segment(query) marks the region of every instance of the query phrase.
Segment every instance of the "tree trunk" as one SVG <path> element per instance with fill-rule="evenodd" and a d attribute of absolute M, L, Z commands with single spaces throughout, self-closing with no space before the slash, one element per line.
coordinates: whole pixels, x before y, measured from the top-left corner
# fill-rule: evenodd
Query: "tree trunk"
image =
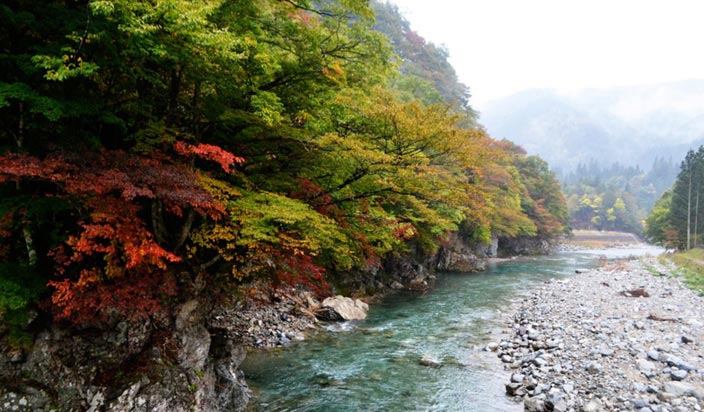
<path fill-rule="evenodd" d="M 153 231 L 157 244 L 164 246 L 166 245 L 167 237 L 164 223 L 163 214 L 163 207 L 161 201 L 157 200 L 153 200 L 151 204 L 151 215 L 152 221 Z"/>
<path fill-rule="evenodd" d="M 32 237 L 30 231 L 26 225 L 22 229 L 23 236 L 25 241 L 26 248 L 27 250 L 28 262 L 30 266 L 36 266 L 37 262 L 37 252 L 34 246 Z"/>
<path fill-rule="evenodd" d="M 177 65 L 172 71 L 171 75 L 166 113 L 167 113 L 167 124 L 173 124 L 177 116 L 178 99 L 180 92 L 182 75 L 184 71 Z"/>
<path fill-rule="evenodd" d="M 690 250 L 691 248 L 691 201 L 692 177 L 692 173 L 690 170 L 689 177 L 688 188 L 687 211 L 687 239 L 686 237 L 687 243 L 686 250 Z"/>
<path fill-rule="evenodd" d="M 19 116 L 18 128 L 18 132 L 16 142 L 18 149 L 22 149 L 23 145 L 24 137 L 24 103 L 20 101 L 18 104 Z"/>
<path fill-rule="evenodd" d="M 195 215 L 194 209 L 190 209 L 187 216 L 186 220 L 182 228 L 181 233 L 177 242 L 174 247 L 175 252 L 176 251 L 181 248 L 188 238 L 191 230 Z"/>
<path fill-rule="evenodd" d="M 697 247 L 698 231 L 698 208 L 700 191 L 698 190 L 697 189 L 695 204 L 694 226 L 693 247 L 695 248 Z"/>

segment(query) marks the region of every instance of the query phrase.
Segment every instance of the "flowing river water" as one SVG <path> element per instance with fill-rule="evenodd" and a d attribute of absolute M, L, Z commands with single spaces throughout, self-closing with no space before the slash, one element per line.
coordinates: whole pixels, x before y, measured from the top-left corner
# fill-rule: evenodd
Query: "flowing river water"
<path fill-rule="evenodd" d="M 654 247 L 631 248 L 595 250 L 580 252 L 563 252 L 543 257 L 519 259 L 491 265 L 487 271 L 479 274 L 440 274 L 435 288 L 425 293 L 397 293 L 371 306 L 368 318 L 362 322 L 334 324 L 283 350 L 254 351 L 250 353 L 242 366 L 248 383 L 254 389 L 257 400 L 253 408 L 257 411 L 404 411 L 522 411 L 522 405 L 511 402 L 503 393 L 508 375 L 495 357 L 481 350 L 502 327 L 500 315 L 516 299 L 527 294 L 533 287 L 550 279 L 570 276 L 578 269 L 596 267 L 600 256 L 606 256 L 609 260 L 662 252 Z M 442 366 L 437 368 L 425 366 L 420 362 L 424 357 L 439 361 Z"/>

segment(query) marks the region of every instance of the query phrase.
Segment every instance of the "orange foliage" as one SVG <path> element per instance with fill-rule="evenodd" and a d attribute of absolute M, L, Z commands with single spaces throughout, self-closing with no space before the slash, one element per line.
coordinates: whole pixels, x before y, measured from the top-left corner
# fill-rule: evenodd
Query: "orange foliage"
<path fill-rule="evenodd" d="M 137 156 L 120 151 L 102 150 L 96 153 L 69 156 L 63 153 L 54 153 L 43 159 L 27 155 L 10 153 L 0 156 L 0 181 L 40 181 L 45 183 L 37 186 L 38 195 L 63 197 L 74 206 L 83 220 L 75 221 L 76 231 L 59 247 L 49 253 L 56 263 L 55 278 L 48 283 L 54 290 L 51 300 L 58 318 L 80 323 L 98 321 L 112 314 L 121 314 L 136 319 L 158 312 L 164 297 L 176 294 L 175 283 L 168 275 L 169 264 L 179 262 L 182 258 L 160 246 L 142 216 L 149 201 L 159 201 L 165 211 L 180 217 L 186 207 L 205 217 L 216 220 L 223 216 L 225 209 L 203 186 L 192 168 L 156 152 L 152 157 Z M 182 153 L 189 153 L 218 163 L 227 172 L 231 172 L 234 164 L 241 163 L 242 159 L 214 146 L 177 144 Z"/>
<path fill-rule="evenodd" d="M 185 155 L 194 155 L 202 159 L 213 161 L 219 164 L 226 173 L 230 173 L 234 172 L 234 165 L 244 163 L 244 158 L 236 156 L 233 154 L 217 146 L 206 144 L 191 145 L 180 141 L 175 143 L 174 149 L 178 154 Z"/>

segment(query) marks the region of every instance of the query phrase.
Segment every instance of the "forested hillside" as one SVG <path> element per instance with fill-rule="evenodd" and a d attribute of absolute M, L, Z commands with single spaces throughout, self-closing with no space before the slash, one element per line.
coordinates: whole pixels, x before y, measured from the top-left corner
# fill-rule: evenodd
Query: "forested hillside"
<path fill-rule="evenodd" d="M 572 223 L 575 229 L 619 230 L 639 234 L 643 232 L 643 222 L 656 201 L 673 183 L 678 170 L 672 159 L 677 159 L 703 137 L 701 99 L 704 82 L 694 80 L 685 82 L 560 93 L 549 90 L 530 90 L 490 103 L 482 113 L 481 120 L 492 134 L 514 140 L 527 149 L 528 153 L 540 155 L 549 161 L 562 183 L 567 196 Z"/>
<path fill-rule="evenodd" d="M 373 1 L 372 6 L 376 16 L 376 23 L 374 28 L 387 36 L 398 59 L 398 74 L 391 82 L 392 87 L 398 91 L 408 99 L 416 98 L 427 104 L 444 102 L 453 106 L 455 110 L 464 112 L 467 121 L 476 121 L 476 115 L 469 103 L 470 95 L 469 88 L 460 82 L 454 69 L 448 61 L 448 51 L 444 48 L 427 41 L 411 28 L 411 24 L 401 14 L 397 6 L 391 3 L 379 1 Z"/>
<path fill-rule="evenodd" d="M 0 5 L 0 151 L 0 313 L 7 322 L 23 326 L 26 307 L 36 307 L 58 319 L 80 324 L 98 324 L 114 316 L 138 319 L 162 313 L 195 293 L 233 293 L 241 285 L 257 282 L 274 291 L 297 285 L 326 295 L 337 278 L 353 271 L 376 272 L 387 257 L 405 253 L 432 254 L 449 233 L 459 230 L 468 241 L 485 242 L 491 237 L 540 236 L 547 239 L 563 233 L 566 217 L 564 200 L 546 163 L 505 142 L 496 142 L 475 126 L 467 90 L 457 82 L 443 50 L 424 41 L 391 6 L 375 5 L 383 19 L 376 23 L 372 8 L 363 0 L 321 3 L 304 1 L 193 1 L 159 2 L 94 0 L 86 2 L 11 2 Z"/>
<path fill-rule="evenodd" d="M 656 158 L 651 167 L 647 172 L 636 166 L 627 167 L 615 162 L 609 167 L 602 167 L 594 160 L 587 165 L 580 163 L 576 170 L 564 176 L 562 180 L 574 229 L 618 230 L 639 234 L 643 231 L 643 221 L 653 207 L 656 201 L 671 185 L 677 173 L 676 166 L 670 159 Z"/>

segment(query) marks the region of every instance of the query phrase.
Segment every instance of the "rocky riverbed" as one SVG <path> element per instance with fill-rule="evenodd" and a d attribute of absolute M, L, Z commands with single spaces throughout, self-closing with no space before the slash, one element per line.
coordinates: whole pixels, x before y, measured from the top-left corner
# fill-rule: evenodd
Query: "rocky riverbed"
<path fill-rule="evenodd" d="M 581 273 L 567 279 L 550 281 L 513 307 L 502 340 L 487 345 L 487 350 L 495 352 L 510 373 L 510 381 L 506 385 L 506 394 L 524 403 L 526 411 L 611 411 L 670 412 L 700 411 L 704 405 L 704 299 L 683 285 L 669 267 L 661 265 L 654 257 L 616 263 Z"/>

